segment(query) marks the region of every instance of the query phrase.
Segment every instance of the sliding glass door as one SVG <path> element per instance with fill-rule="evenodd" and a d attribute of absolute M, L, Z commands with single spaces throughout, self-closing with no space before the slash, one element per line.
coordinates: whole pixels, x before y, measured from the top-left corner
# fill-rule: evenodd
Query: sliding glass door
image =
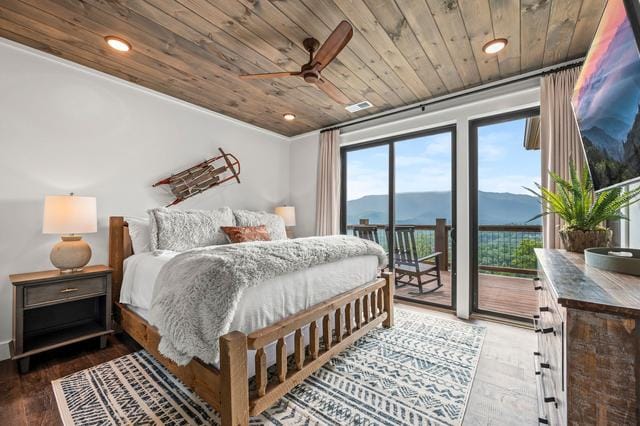
<path fill-rule="evenodd" d="M 389 268 L 394 270 L 397 282 L 396 297 L 414 302 L 441 306 L 450 308 L 454 306 L 455 294 L 455 203 L 454 166 L 455 128 L 448 127 L 342 148 L 342 225 L 344 233 L 355 234 L 363 238 L 375 239 L 387 249 L 390 254 Z"/>
<path fill-rule="evenodd" d="M 540 219 L 530 220 L 542 211 L 539 202 L 526 188 L 535 188 L 535 182 L 539 183 L 541 166 L 538 109 L 532 109 L 473 121 L 470 127 L 471 177 L 472 245 L 472 264 L 473 308 L 475 312 L 529 321 L 537 306 L 536 296 L 530 281 L 536 273 L 535 247 L 542 247 L 542 227 Z"/>
<path fill-rule="evenodd" d="M 342 233 L 353 235 L 358 229 L 357 225 L 367 225 L 371 231 L 371 237 L 389 252 L 389 245 L 387 238 L 390 220 L 389 211 L 390 203 L 389 192 L 390 188 L 389 181 L 389 144 L 384 144 L 343 151 L 343 162 L 342 166 L 343 178 L 348 184 L 344 186 L 343 197 L 347 201 L 342 204 L 343 223 L 347 224 Z"/>

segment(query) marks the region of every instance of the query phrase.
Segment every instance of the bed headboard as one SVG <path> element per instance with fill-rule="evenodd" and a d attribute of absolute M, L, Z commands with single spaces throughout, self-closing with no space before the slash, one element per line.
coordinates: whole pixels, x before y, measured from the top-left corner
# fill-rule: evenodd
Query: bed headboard
<path fill-rule="evenodd" d="M 112 299 L 114 303 L 119 301 L 123 275 L 123 263 L 125 259 L 133 254 L 133 250 L 127 222 L 120 216 L 109 217 L 109 266 L 113 269 L 112 276 Z"/>

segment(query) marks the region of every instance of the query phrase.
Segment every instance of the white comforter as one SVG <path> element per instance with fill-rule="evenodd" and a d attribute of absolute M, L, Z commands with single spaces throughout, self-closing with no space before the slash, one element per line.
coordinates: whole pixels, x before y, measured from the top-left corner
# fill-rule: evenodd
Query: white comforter
<path fill-rule="evenodd" d="M 357 287 L 375 279 L 377 271 L 378 260 L 376 256 L 368 255 L 344 259 L 336 262 L 314 266 L 310 268 L 280 276 L 266 281 L 260 285 L 249 288 L 245 291 L 235 313 L 230 329 L 247 333 L 262 328 L 329 298 Z M 123 281 L 120 298 L 120 302 L 128 305 L 145 319 L 151 306 L 151 302 L 156 279 L 162 266 L 179 253 L 166 251 L 158 255 L 147 253 L 133 255 L 125 260 Z"/>

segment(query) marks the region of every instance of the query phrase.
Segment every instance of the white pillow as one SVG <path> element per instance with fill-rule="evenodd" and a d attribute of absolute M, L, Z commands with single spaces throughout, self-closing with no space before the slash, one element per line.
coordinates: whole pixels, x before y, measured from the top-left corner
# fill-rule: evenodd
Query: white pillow
<path fill-rule="evenodd" d="M 160 250 L 183 251 L 198 247 L 226 244 L 227 240 L 226 235 L 221 231 L 220 226 L 235 226 L 234 215 L 229 207 L 212 210 L 176 210 L 165 208 L 157 208 L 148 211 L 151 225 L 151 250 Z"/>
<path fill-rule="evenodd" d="M 283 219 L 278 215 L 261 211 L 260 212 L 245 210 L 234 210 L 235 219 L 237 226 L 254 226 L 265 225 L 269 233 L 272 240 L 280 240 L 287 239 L 285 223 Z"/>
<path fill-rule="evenodd" d="M 151 227 L 148 218 L 132 217 L 126 217 L 125 219 L 128 224 L 129 232 L 131 239 L 134 254 L 138 254 L 151 251 L 151 246 L 150 242 L 151 238 Z"/>

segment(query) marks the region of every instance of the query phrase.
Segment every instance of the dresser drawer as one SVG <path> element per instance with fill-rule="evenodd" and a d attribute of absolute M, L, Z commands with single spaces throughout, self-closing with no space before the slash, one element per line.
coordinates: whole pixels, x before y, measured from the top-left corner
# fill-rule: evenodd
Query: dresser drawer
<path fill-rule="evenodd" d="M 538 362 L 536 367 L 543 380 L 544 386 L 544 396 L 549 403 L 546 404 L 549 424 L 556 425 L 564 425 L 563 409 L 566 395 L 564 389 L 564 322 L 563 309 L 557 302 L 555 295 L 544 274 L 540 274 L 540 278 L 535 280 L 534 284 L 538 295 L 539 309 L 534 318 L 534 325 L 538 338 Z"/>
<path fill-rule="evenodd" d="M 43 285 L 29 286 L 24 289 L 24 307 L 26 308 L 68 300 L 106 294 L 106 279 L 103 277 L 96 277 Z"/>

